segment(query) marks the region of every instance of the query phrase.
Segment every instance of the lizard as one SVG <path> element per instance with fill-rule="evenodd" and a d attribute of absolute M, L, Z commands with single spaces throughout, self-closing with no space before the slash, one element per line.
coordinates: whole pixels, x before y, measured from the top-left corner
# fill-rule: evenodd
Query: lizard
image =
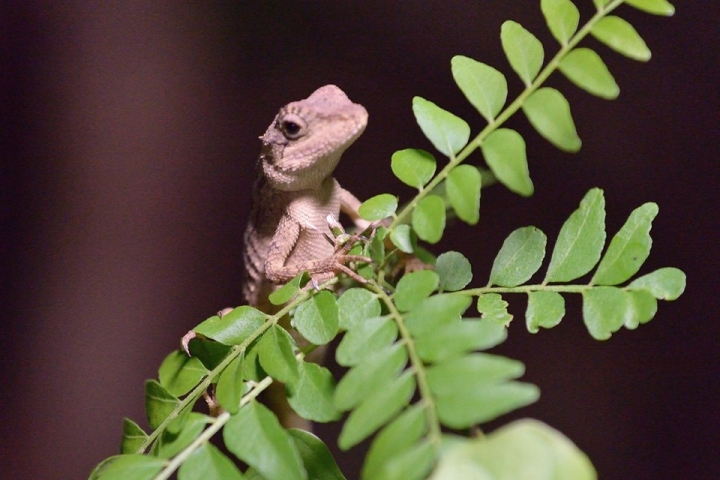
<path fill-rule="evenodd" d="M 326 85 L 316 90 L 306 99 L 290 103 L 281 108 L 261 139 L 262 147 L 258 161 L 251 213 L 244 235 L 243 257 L 245 270 L 243 285 L 243 295 L 248 304 L 267 308 L 266 299 L 279 283 L 287 281 L 306 270 L 316 282 L 330 278 L 339 271 L 346 271 L 343 264 L 351 261 L 370 261 L 364 257 L 348 255 L 344 248 L 339 250 L 328 240 L 330 233 L 328 215 L 337 218 L 342 211 L 363 229 L 369 224 L 356 213 L 361 202 L 331 176 L 343 153 L 363 132 L 367 124 L 368 114 L 364 107 L 351 101 L 341 89 L 333 85 Z"/>
<path fill-rule="evenodd" d="M 281 108 L 261 139 L 262 146 L 256 169 L 252 209 L 244 235 L 244 269 L 243 296 L 248 304 L 269 313 L 272 308 L 266 298 L 279 285 L 306 270 L 315 284 L 333 277 L 339 272 L 354 274 L 344 264 L 355 261 L 370 262 L 370 258 L 348 254 L 350 242 L 343 247 L 333 244 L 329 223 L 343 212 L 362 230 L 370 224 L 357 214 L 360 201 L 331 176 L 343 153 L 365 130 L 369 114 L 363 106 L 352 102 L 341 89 L 333 85 L 327 85 L 318 89 L 305 99 L 289 103 Z M 293 414 L 285 400 L 284 391 L 274 381 L 272 391 L 265 397 L 284 425 L 309 428 L 309 424 Z"/>

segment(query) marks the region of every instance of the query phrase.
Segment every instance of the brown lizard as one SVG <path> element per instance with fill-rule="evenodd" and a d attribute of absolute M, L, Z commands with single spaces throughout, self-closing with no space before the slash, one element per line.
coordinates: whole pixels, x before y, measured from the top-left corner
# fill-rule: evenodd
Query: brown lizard
<path fill-rule="evenodd" d="M 307 98 L 282 107 L 262 137 L 262 148 L 257 167 L 258 171 L 253 193 L 253 206 L 244 237 L 244 260 L 246 277 L 242 290 L 246 301 L 252 306 L 265 306 L 267 297 L 279 283 L 287 281 L 306 270 L 316 282 L 331 278 L 337 271 L 346 271 L 344 264 L 350 261 L 369 261 L 364 257 L 347 255 L 345 249 L 337 249 L 327 238 L 332 238 L 327 216 L 337 218 L 341 210 L 363 229 L 368 224 L 356 213 L 361 201 L 338 184 L 332 174 L 342 154 L 363 132 L 367 124 L 368 113 L 363 106 L 351 102 L 344 92 L 334 85 L 327 85 L 318 89 Z"/>
<path fill-rule="evenodd" d="M 368 114 L 364 107 L 351 101 L 342 90 L 333 85 L 326 85 L 316 90 L 306 99 L 290 103 L 282 107 L 262 137 L 262 148 L 257 167 L 258 171 L 253 193 L 253 206 L 244 237 L 244 253 L 245 277 L 243 292 L 246 302 L 270 314 L 271 307 L 266 297 L 280 284 L 307 270 L 315 283 L 331 278 L 341 271 L 350 273 L 344 263 L 356 261 L 370 262 L 369 258 L 347 254 L 348 247 L 339 247 L 327 240 L 332 239 L 328 218 L 338 218 L 341 210 L 363 229 L 369 224 L 356 213 L 361 201 L 341 187 L 332 176 L 342 154 L 363 132 L 367 124 Z M 274 382 L 272 390 L 266 399 L 285 426 L 299 426 L 308 429 L 310 424 L 295 416 L 285 401 L 284 390 Z"/>

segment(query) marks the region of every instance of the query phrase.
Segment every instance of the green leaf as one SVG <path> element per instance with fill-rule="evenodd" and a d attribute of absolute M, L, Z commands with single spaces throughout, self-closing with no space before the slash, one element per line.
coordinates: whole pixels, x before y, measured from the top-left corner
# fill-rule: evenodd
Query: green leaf
<path fill-rule="evenodd" d="M 415 337 L 416 350 L 421 359 L 427 362 L 437 362 L 472 351 L 488 349 L 501 343 L 507 338 L 507 329 L 502 325 L 488 321 L 466 319 L 461 322 L 449 324 L 435 332 L 431 331 Z"/>
<path fill-rule="evenodd" d="M 420 270 L 404 275 L 400 280 L 397 285 L 394 297 L 395 304 L 400 311 L 407 311 L 412 309 L 419 302 L 426 298 L 437 289 L 439 282 L 438 274 L 431 270 Z"/>
<path fill-rule="evenodd" d="M 409 225 L 401 224 L 394 228 L 390 233 L 390 238 L 393 244 L 401 251 L 405 253 L 413 253 L 415 246 L 416 240 Z"/>
<path fill-rule="evenodd" d="M 561 433 L 536 420 L 522 419 L 506 425 L 495 431 L 480 438 L 457 441 L 455 445 L 447 448 L 430 480 L 451 480 L 463 478 L 471 478 L 475 480 L 512 479 L 596 480 L 597 475 L 587 456 Z"/>
<path fill-rule="evenodd" d="M 371 221 L 380 220 L 393 215 L 397 209 L 398 204 L 398 200 L 396 196 L 389 194 L 381 194 L 370 198 L 361 204 L 358 209 L 358 213 L 363 219 Z"/>
<path fill-rule="evenodd" d="M 336 361 L 343 366 L 353 366 L 358 364 L 364 358 L 377 351 L 384 349 L 393 342 L 397 337 L 398 332 L 396 324 L 386 317 L 368 318 L 347 332 L 341 341 L 336 351 Z"/>
<path fill-rule="evenodd" d="M 632 291 L 628 292 L 630 296 L 630 314 L 626 319 L 624 324 L 627 329 L 635 329 L 641 324 L 649 322 L 655 315 L 657 311 L 657 299 L 648 292 L 641 290 L 639 291 Z"/>
<path fill-rule="evenodd" d="M 539 72 L 542 66 L 544 58 L 544 51 L 541 42 L 531 33 L 514 21 L 505 21 L 501 28 L 501 40 L 503 49 L 511 66 L 525 84 L 526 86 L 530 85 Z"/>
<path fill-rule="evenodd" d="M 514 287 L 522 284 L 529 280 L 540 267 L 544 258 L 547 239 L 544 233 L 535 227 L 530 226 L 518 229 L 511 233 L 504 242 L 494 261 L 490 276 L 489 285 L 497 285 L 505 287 Z"/>
<path fill-rule="evenodd" d="M 447 294 L 437 294 L 418 302 L 412 310 L 406 315 L 405 324 L 410 333 L 416 336 L 429 332 L 433 332 L 445 327 L 454 322 L 459 322 L 464 311 L 468 308 L 472 301 L 472 297 L 452 293 Z"/>
<path fill-rule="evenodd" d="M 291 300 L 299 292 L 302 287 L 309 279 L 307 272 L 304 272 L 299 274 L 284 285 L 270 294 L 268 298 L 273 305 L 281 305 Z"/>
<path fill-rule="evenodd" d="M 552 34 L 561 45 L 565 46 L 577 30 L 579 19 L 579 12 L 576 6 L 569 0 L 541 0 L 541 8 L 547 24 Z"/>
<path fill-rule="evenodd" d="M 185 394 L 198 384 L 203 377 L 209 372 L 198 358 L 188 357 L 183 351 L 175 351 L 166 357 L 159 369 L 159 378 L 160 384 L 172 394 L 176 396 L 181 396 Z"/>
<path fill-rule="evenodd" d="M 418 202 L 416 209 L 413 212 L 412 221 L 412 225 L 419 238 L 430 243 L 437 243 L 442 237 L 445 226 L 446 215 L 445 204 L 442 198 L 436 195 L 428 195 Z"/>
<path fill-rule="evenodd" d="M 287 331 L 278 325 L 272 325 L 263 335 L 260 339 L 257 348 L 260 364 L 267 374 L 281 382 L 286 383 L 294 381 L 299 376 L 298 367 L 298 362 L 295 356 L 295 342 Z"/>
<path fill-rule="evenodd" d="M 581 146 L 581 141 L 577 134 L 570 110 L 569 104 L 563 95 L 553 88 L 546 87 L 539 89 L 527 98 L 522 109 L 532 125 L 542 136 L 559 149 L 570 152 L 577 152 Z"/>
<path fill-rule="evenodd" d="M 428 138 L 438 151 L 451 158 L 466 145 L 469 139 L 470 131 L 470 127 L 465 121 L 451 113 L 439 107 L 435 104 L 420 97 L 413 97 L 413 112 L 417 122 L 424 134 Z"/>
<path fill-rule="evenodd" d="M 333 402 L 333 395 L 335 384 L 334 378 L 328 369 L 315 363 L 301 362 L 299 378 L 287 385 L 289 404 L 297 414 L 306 419 L 323 423 L 340 419 L 340 412 L 335 409 Z"/>
<path fill-rule="evenodd" d="M 145 384 L 145 407 L 149 426 L 153 430 L 159 427 L 165 419 L 169 417 L 180 403 L 178 399 L 166 390 L 161 384 L 154 380 L 148 380 Z"/>
<path fill-rule="evenodd" d="M 451 63 L 452 73 L 456 83 L 469 101 L 489 123 L 493 121 L 504 105 L 507 98 L 507 82 L 503 74 L 493 67 L 464 56 L 458 55 L 452 58 Z"/>
<path fill-rule="evenodd" d="M 415 404 L 407 409 L 395 419 L 381 430 L 373 441 L 368 452 L 362 471 L 362 478 L 368 480 L 381 478 L 380 473 L 385 465 L 393 460 L 397 454 L 411 448 L 421 437 L 426 431 L 425 413 L 422 404 Z"/>
<path fill-rule="evenodd" d="M 662 300 L 675 300 L 684 292 L 686 285 L 686 275 L 680 270 L 673 267 L 665 267 L 638 278 L 628 285 L 626 289 L 633 290 L 644 290 L 649 292 L 656 298 Z"/>
<path fill-rule="evenodd" d="M 206 369 L 211 370 L 215 368 L 226 358 L 232 347 L 223 344 L 218 342 L 206 339 L 203 337 L 196 337 L 191 339 L 188 346 L 189 348 L 190 354 L 193 358 L 197 358 L 202 362 Z"/>
<path fill-rule="evenodd" d="M 162 470 L 166 462 L 165 460 L 150 456 L 138 454 L 132 454 L 130 455 L 120 455 L 112 457 L 102 464 L 98 466 L 91 476 L 91 480 L 152 480 Z"/>
<path fill-rule="evenodd" d="M 235 466 L 233 462 L 211 443 L 204 443 L 189 456 L 181 465 L 178 471 L 178 480 L 193 480 L 201 478 L 204 480 L 241 480 L 244 478 L 239 469 Z"/>
<path fill-rule="evenodd" d="M 475 167 L 471 165 L 459 165 L 450 172 L 446 180 L 446 189 L 449 201 L 459 218 L 470 225 L 478 224 L 479 218 L 480 199 L 482 178 L 479 170 Z"/>
<path fill-rule="evenodd" d="M 505 380 L 518 378 L 523 375 L 525 368 L 522 362 L 498 355 L 483 353 L 474 353 L 459 357 L 455 357 L 433 365 L 427 371 L 426 376 L 431 390 L 436 396 L 441 397 L 461 395 L 476 385 L 489 385 Z"/>
<path fill-rule="evenodd" d="M 668 16 L 672 16 L 674 14 L 675 10 L 672 4 L 665 0 L 625 0 L 625 3 L 633 7 L 651 14 Z"/>
<path fill-rule="evenodd" d="M 478 296 L 477 306 L 478 312 L 482 314 L 483 321 L 493 322 L 498 325 L 507 326 L 514 317 L 507 312 L 507 303 L 502 298 L 500 294 L 494 293 L 486 293 Z"/>
<path fill-rule="evenodd" d="M 658 215 L 658 206 L 654 203 L 646 203 L 633 211 L 622 228 L 613 238 L 590 283 L 601 285 L 616 285 L 627 280 L 636 274 L 649 255 L 651 248 L 652 240 L 649 234 L 653 219 Z"/>
<path fill-rule="evenodd" d="M 614 99 L 618 97 L 620 90 L 612 75 L 599 55 L 594 51 L 588 48 L 576 48 L 567 54 L 559 63 L 559 68 L 562 73 L 577 86 L 596 96 L 607 99 Z"/>
<path fill-rule="evenodd" d="M 472 272 L 471 265 L 467 258 L 459 252 L 451 251 L 441 254 L 436 260 L 435 271 L 439 277 L 439 291 L 455 291 L 460 290 L 469 284 L 472 279 Z"/>
<path fill-rule="evenodd" d="M 481 149 L 486 162 L 497 179 L 513 192 L 523 196 L 531 196 L 535 190 L 530 177 L 526 154 L 525 142 L 521 135 L 512 129 L 500 128 L 490 134 L 481 145 Z"/>
<path fill-rule="evenodd" d="M 338 308 L 334 295 L 328 291 L 321 291 L 310 299 L 300 305 L 295 312 L 291 320 L 291 325 L 298 330 L 302 336 L 315 345 L 323 345 L 330 342 L 337 334 L 339 327 Z"/>
<path fill-rule="evenodd" d="M 611 334 L 619 330 L 632 314 L 631 307 L 631 299 L 629 293 L 615 287 L 597 287 L 583 291 L 583 316 L 584 322 L 591 336 L 597 340 L 606 340 L 610 338 Z"/>
<path fill-rule="evenodd" d="M 410 400 L 415 390 L 415 379 L 412 372 L 406 372 L 375 395 L 369 397 L 358 406 L 348 417 L 339 436 L 338 445 L 343 450 L 347 450 L 363 440 L 394 417 Z"/>
<path fill-rule="evenodd" d="M 170 459 L 182 451 L 202 433 L 210 417 L 196 412 L 190 412 L 185 419 L 182 428 L 177 432 L 172 432 L 169 430 L 164 431 L 159 441 L 155 447 L 155 456 Z"/>
<path fill-rule="evenodd" d="M 479 384 L 469 383 L 463 392 L 455 392 L 450 395 L 438 397 L 436 402 L 438 415 L 442 424 L 451 428 L 457 429 L 468 428 L 479 423 L 488 422 L 512 411 L 535 402 L 539 397 L 539 390 L 535 385 L 514 381 L 513 382 L 486 384 Z"/>
<path fill-rule="evenodd" d="M 528 303 L 526 313 L 526 323 L 528 331 L 532 333 L 537 333 L 541 327 L 546 328 L 552 328 L 559 324 L 565 314 L 565 304 L 564 299 L 559 293 L 551 291 L 537 291 L 528 293 Z"/>
<path fill-rule="evenodd" d="M 384 240 L 387 234 L 387 230 L 385 227 L 379 226 L 371 237 L 369 242 L 365 244 L 364 250 L 363 254 L 371 258 L 372 263 L 379 265 L 385 260 L 385 244 Z M 373 271 L 371 264 L 365 264 L 370 270 L 370 274 L 367 278 L 372 278 Z M 351 250 L 351 254 L 356 254 L 353 248 Z M 359 245 L 354 246 L 359 248 Z"/>
<path fill-rule="evenodd" d="M 242 306 L 234 309 L 221 317 L 217 316 L 210 317 L 195 328 L 195 332 L 209 338 L 226 345 L 239 345 L 244 341 L 264 323 L 265 318 L 265 314 L 254 308 L 249 306 Z"/>
<path fill-rule="evenodd" d="M 138 424 L 129 418 L 123 418 L 123 431 L 121 445 L 121 454 L 129 454 L 138 452 L 148 437 L 148 436 Z"/>
<path fill-rule="evenodd" d="M 287 431 L 282 428 L 274 414 L 264 406 L 256 401 L 252 402 L 240 409 L 237 414 L 232 416 L 223 429 L 223 439 L 228 450 L 241 460 L 260 472 L 264 477 L 272 479 L 304 480 L 308 478 L 298 450 Z"/>
<path fill-rule="evenodd" d="M 587 193 L 581 202 L 579 207 L 569 218 L 562 227 L 555 246 L 544 282 L 565 282 L 573 280 L 587 273 L 597 264 L 601 254 L 605 240 L 605 203 L 602 189 L 594 188 Z"/>
<path fill-rule="evenodd" d="M 651 52 L 644 41 L 631 24 L 619 17 L 610 15 L 599 20 L 591 29 L 591 34 L 598 40 L 619 53 L 629 58 L 639 61 L 648 61 L 651 57 Z"/>
<path fill-rule="evenodd" d="M 426 151 L 418 149 L 406 149 L 395 152 L 392 156 L 391 161 L 391 168 L 396 177 L 404 183 L 419 190 L 428 183 L 435 173 L 436 169 L 436 161 L 433 155 Z"/>
<path fill-rule="evenodd" d="M 244 394 L 248 391 L 248 387 L 243 378 L 242 371 L 243 356 L 241 355 L 234 359 L 223 371 L 218 379 L 215 391 L 215 397 L 218 403 L 226 410 L 233 414 L 237 412 L 240 406 L 240 402 Z"/>
<path fill-rule="evenodd" d="M 334 394 L 334 406 L 343 411 L 350 410 L 376 391 L 392 381 L 406 364 L 408 359 L 407 351 L 404 345 L 396 343 L 365 358 L 357 365 L 344 375 L 338 384 Z"/>
<path fill-rule="evenodd" d="M 381 307 L 376 295 L 363 288 L 352 288 L 345 291 L 340 297 L 337 302 L 339 322 L 340 328 L 346 329 L 350 329 L 364 321 L 365 319 L 379 316 L 381 311 Z"/>
<path fill-rule="evenodd" d="M 419 443 L 413 445 L 401 452 L 396 452 L 396 455 L 383 465 L 377 477 L 384 480 L 424 480 L 436 461 L 437 449 L 428 440 L 424 440 Z"/>
<path fill-rule="evenodd" d="M 262 368 L 259 361 L 258 348 L 259 343 L 257 340 L 252 343 L 244 353 L 240 367 L 240 374 L 244 380 L 259 382 L 266 376 L 266 372 Z"/>
<path fill-rule="evenodd" d="M 288 430 L 299 452 L 310 479 L 317 480 L 345 480 L 345 478 L 339 469 L 331 453 L 326 445 L 317 437 L 311 433 L 303 430 L 295 429 Z"/>

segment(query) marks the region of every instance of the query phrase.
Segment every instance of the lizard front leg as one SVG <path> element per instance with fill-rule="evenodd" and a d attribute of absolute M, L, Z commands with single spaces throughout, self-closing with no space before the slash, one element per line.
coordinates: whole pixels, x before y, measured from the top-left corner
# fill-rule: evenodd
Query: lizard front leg
<path fill-rule="evenodd" d="M 287 282 L 303 271 L 307 271 L 315 281 L 325 280 L 340 272 L 348 274 L 357 280 L 364 281 L 344 264 L 351 262 L 371 262 L 370 258 L 363 256 L 346 254 L 352 246 L 352 241 L 341 247 L 337 248 L 327 256 L 323 238 L 319 233 L 311 237 L 310 245 L 306 240 L 300 249 L 299 244 L 302 228 L 298 222 L 286 215 L 282 219 L 272 240 L 265 263 L 265 273 L 267 278 L 274 283 Z M 288 259 L 296 249 L 301 250 L 302 254 L 308 258 L 288 263 Z M 313 252 L 317 251 L 317 257 L 313 259 Z M 308 228 L 316 229 L 312 225 Z"/>

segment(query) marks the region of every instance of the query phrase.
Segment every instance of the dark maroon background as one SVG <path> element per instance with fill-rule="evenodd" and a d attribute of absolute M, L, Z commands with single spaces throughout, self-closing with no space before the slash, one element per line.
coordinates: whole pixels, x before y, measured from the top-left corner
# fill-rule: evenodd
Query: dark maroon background
<path fill-rule="evenodd" d="M 337 175 L 342 184 L 363 198 L 388 190 L 410 196 L 390 174 L 389 159 L 393 151 L 408 147 L 432 148 L 414 123 L 411 97 L 421 95 L 466 118 L 476 134 L 484 123 L 454 85 L 448 65 L 453 54 L 465 54 L 496 66 L 508 74 L 512 99 L 522 88 L 501 54 L 498 32 L 503 19 L 515 19 L 540 36 L 550 53 L 557 49 L 542 24 L 538 2 L 467 1 L 383 2 L 214 2 L 207 7 L 141 0 L 112 2 L 6 2 L 0 19 L 4 157 L 0 179 L 2 310 L 2 478 L 85 478 L 97 461 L 117 451 L 123 415 L 143 419 L 143 383 L 188 329 L 222 307 L 239 303 L 242 228 L 248 214 L 252 168 L 259 146 L 257 139 L 282 103 L 302 98 L 322 84 L 336 83 L 371 112 L 369 128 L 340 164 Z M 509 123 L 526 135 L 536 195 L 523 200 L 498 186 L 484 191 L 480 225 L 473 229 L 455 223 L 436 253 L 455 248 L 473 259 L 477 283 L 485 282 L 495 252 L 512 229 L 534 223 L 552 238 L 588 189 L 598 185 L 606 190 L 609 232 L 616 231 L 632 209 L 647 201 L 658 201 L 661 211 L 652 229 L 656 244 L 643 272 L 671 264 L 688 272 L 688 289 L 678 302 L 662 303 L 655 321 L 634 331 L 623 330 L 604 343 L 591 340 L 582 326 L 579 301 L 570 301 L 568 316 L 560 327 L 532 336 L 522 326 L 523 298 L 510 299 L 519 318 L 501 352 L 527 362 L 527 379 L 542 386 L 542 400 L 519 414 L 539 418 L 567 434 L 593 459 L 602 479 L 720 479 L 720 390 L 717 262 L 719 6 L 716 2 L 679 2 L 675 18 L 654 17 L 623 7 L 619 12 L 636 26 L 655 54 L 647 65 L 630 61 L 589 40 L 606 60 L 621 87 L 621 97 L 613 103 L 591 97 L 555 74 L 549 83 L 567 92 L 584 145 L 579 155 L 562 154 L 532 132 L 520 115 Z M 348 477 L 355 479 L 360 458 L 353 452 L 338 457 Z M 334 427 L 318 429 L 332 446 Z M 587 20 L 590 0 L 580 0 Z"/>

